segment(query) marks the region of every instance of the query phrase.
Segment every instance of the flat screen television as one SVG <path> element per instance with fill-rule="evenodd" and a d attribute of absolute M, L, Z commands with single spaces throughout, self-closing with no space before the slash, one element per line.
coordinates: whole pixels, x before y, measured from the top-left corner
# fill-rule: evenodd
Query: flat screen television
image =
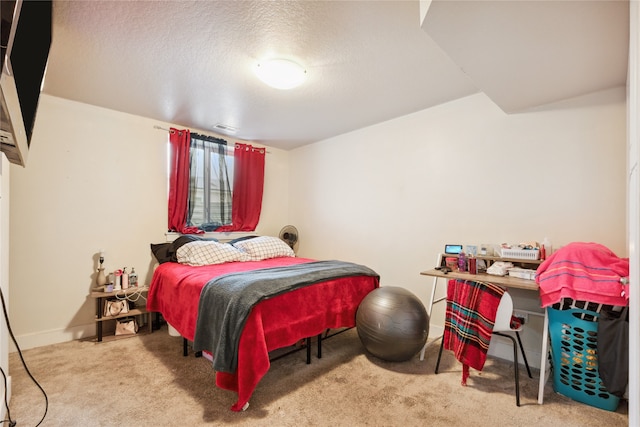
<path fill-rule="evenodd" d="M 39 98 L 47 64 L 52 37 L 52 0 L 36 0 L 1 0 L 1 7 L 1 63 L 0 85 L 1 93 L 0 136 L 1 150 L 11 163 L 25 166 L 31 142 L 31 138 L 38 105 Z"/>

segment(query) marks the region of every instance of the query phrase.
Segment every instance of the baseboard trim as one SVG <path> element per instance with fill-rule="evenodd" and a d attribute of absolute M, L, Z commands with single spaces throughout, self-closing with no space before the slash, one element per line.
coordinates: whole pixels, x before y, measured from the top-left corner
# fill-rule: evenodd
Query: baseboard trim
<path fill-rule="evenodd" d="M 95 335 L 96 332 L 95 323 L 86 325 L 82 325 L 69 328 L 52 330 L 29 334 L 17 335 L 16 339 L 21 350 L 34 348 L 81 339 L 87 338 Z M 12 340 L 9 340 L 9 351 L 14 352 L 18 351 Z"/>

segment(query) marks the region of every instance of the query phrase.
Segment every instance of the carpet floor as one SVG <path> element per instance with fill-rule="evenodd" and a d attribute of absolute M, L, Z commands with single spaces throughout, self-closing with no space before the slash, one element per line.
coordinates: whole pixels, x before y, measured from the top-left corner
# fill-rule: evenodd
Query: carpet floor
<path fill-rule="evenodd" d="M 461 366 L 449 351 L 444 352 L 439 374 L 434 373 L 440 340 L 429 344 L 424 362 L 417 357 L 402 363 L 386 362 L 369 355 L 360 342 L 356 330 L 352 329 L 323 341 L 323 357 L 306 364 L 306 351 L 294 353 L 273 362 L 269 371 L 258 385 L 246 411 L 238 413 L 229 410 L 237 397 L 234 393 L 217 388 L 211 364 L 206 358 L 182 357 L 182 339 L 168 335 L 166 326 L 150 334 L 102 343 L 80 340 L 27 350 L 22 353 L 31 378 L 17 353 L 10 353 L 10 374 L 12 382 L 10 416 L 20 426 L 36 426 L 45 412 L 45 396 L 33 380 L 45 391 L 48 404 L 42 426 L 190 426 L 213 425 L 292 426 L 496 426 L 595 427 L 628 425 L 628 402 L 622 399 L 616 411 L 607 411 L 574 401 L 553 391 L 551 380 L 547 383 L 543 405 L 537 404 L 538 372 L 533 372 L 533 379 L 527 377 L 525 368 L 521 366 L 521 407 L 516 407 L 512 363 L 489 357 L 483 371 L 472 370 L 466 387 L 460 386 Z"/>

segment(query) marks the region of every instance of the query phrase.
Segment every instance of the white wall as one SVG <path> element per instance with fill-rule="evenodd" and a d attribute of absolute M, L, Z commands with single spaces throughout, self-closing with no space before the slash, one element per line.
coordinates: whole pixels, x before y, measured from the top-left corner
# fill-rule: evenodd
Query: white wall
<path fill-rule="evenodd" d="M 547 235 L 556 247 L 575 241 L 594 241 L 606 245 L 620 256 L 626 256 L 626 162 L 625 89 L 618 88 L 556 105 L 526 114 L 506 115 L 483 94 L 478 94 L 291 151 L 291 174 L 290 219 L 300 230 L 299 255 L 314 258 L 338 258 L 366 264 L 381 274 L 381 285 L 405 287 L 427 302 L 432 280 L 418 273 L 433 267 L 438 254 L 446 243 L 477 244 L 541 240 Z M 542 325 L 540 319 L 533 319 L 524 344 L 539 355 Z M 524 291 L 515 293 L 516 302 L 531 308 L 539 307 L 539 300 Z M 444 313 L 433 312 L 432 324 L 442 325 Z M 540 361 L 537 355 L 529 359 Z"/>
<path fill-rule="evenodd" d="M 169 124 L 43 95 L 41 99 L 27 168 L 11 167 L 11 286 L 12 326 L 22 349 L 94 335 L 94 300 L 87 297 L 94 280 L 98 253 L 101 248 L 106 251 L 106 271 L 124 267 L 135 267 L 141 283 L 149 283 L 154 262 L 148 244 L 164 242 L 167 225 L 167 132 L 154 129 L 154 124 L 169 129 Z M 263 214 L 257 231 L 264 234 L 276 234 L 287 222 L 288 162 L 288 152 L 269 147 L 266 160 Z M 231 145 L 234 139 L 225 138 Z"/>
<path fill-rule="evenodd" d="M 9 162 L 4 154 L 0 154 L 0 287 L 3 296 L 6 309 L 9 310 L 10 303 L 9 300 L 9 213 L 10 191 L 10 173 Z M 8 360 L 9 352 L 9 333 L 8 326 L 4 317 L 4 313 L 0 313 L 0 366 L 4 372 L 7 378 L 7 388 L 0 390 L 0 402 L 5 402 L 5 392 L 7 393 L 6 397 L 9 402 L 11 395 L 11 379 Z M 3 404 L 0 408 L 0 419 L 6 419 L 6 409 Z"/>

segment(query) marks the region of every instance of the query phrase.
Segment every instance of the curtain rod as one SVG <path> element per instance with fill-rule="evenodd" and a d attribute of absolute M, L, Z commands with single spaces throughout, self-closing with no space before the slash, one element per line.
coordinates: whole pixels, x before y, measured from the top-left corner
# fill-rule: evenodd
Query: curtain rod
<path fill-rule="evenodd" d="M 161 130 L 169 132 L 171 130 L 162 127 L 158 125 L 154 125 L 153 128 L 159 130 Z M 271 154 L 271 152 L 265 149 L 265 153 L 267 154 Z M 229 145 L 228 146 L 228 147 L 233 148 L 233 146 Z"/>

